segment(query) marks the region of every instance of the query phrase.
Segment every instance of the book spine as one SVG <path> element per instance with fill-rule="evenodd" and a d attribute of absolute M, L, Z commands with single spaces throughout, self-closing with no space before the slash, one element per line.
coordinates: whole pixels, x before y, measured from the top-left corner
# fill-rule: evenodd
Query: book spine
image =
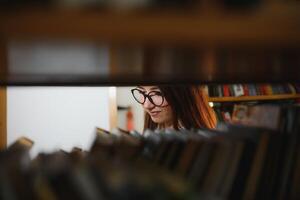
<path fill-rule="evenodd" d="M 248 84 L 243 84 L 244 95 L 247 96 L 251 95 L 249 93 L 249 89 Z"/>
<path fill-rule="evenodd" d="M 223 84 L 223 93 L 225 97 L 229 97 L 230 95 L 229 87 L 226 83 L 224 86 Z"/>

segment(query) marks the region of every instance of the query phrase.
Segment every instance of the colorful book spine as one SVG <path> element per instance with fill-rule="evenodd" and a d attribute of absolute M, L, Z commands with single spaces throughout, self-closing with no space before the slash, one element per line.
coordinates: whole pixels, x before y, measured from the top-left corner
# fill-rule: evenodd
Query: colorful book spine
<path fill-rule="evenodd" d="M 223 91 L 224 97 L 228 97 L 231 96 L 229 88 L 229 85 L 225 84 L 224 86 L 223 84 Z"/>

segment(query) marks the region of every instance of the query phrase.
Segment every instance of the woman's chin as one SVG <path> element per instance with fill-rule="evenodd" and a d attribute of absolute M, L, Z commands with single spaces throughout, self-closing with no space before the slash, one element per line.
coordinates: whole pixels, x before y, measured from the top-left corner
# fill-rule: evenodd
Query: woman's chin
<path fill-rule="evenodd" d="M 160 118 L 156 118 L 151 116 L 152 121 L 156 123 L 162 123 L 162 120 Z"/>

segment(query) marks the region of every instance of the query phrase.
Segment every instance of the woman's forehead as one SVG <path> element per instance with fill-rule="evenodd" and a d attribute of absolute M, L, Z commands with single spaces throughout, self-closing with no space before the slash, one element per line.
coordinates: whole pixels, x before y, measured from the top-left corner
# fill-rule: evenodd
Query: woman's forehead
<path fill-rule="evenodd" d="M 143 90 L 150 91 L 154 90 L 158 90 L 160 89 L 156 86 L 136 86 L 139 88 Z"/>

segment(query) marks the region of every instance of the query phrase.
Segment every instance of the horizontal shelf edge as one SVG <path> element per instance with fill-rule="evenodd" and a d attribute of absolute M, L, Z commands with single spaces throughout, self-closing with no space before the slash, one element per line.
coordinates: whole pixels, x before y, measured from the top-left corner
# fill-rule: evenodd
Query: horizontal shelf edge
<path fill-rule="evenodd" d="M 300 94 L 284 94 L 280 95 L 266 95 L 252 96 L 248 96 L 230 97 L 209 97 L 209 102 L 226 102 L 243 101 L 248 101 L 265 100 L 274 100 L 289 99 L 293 99 L 300 98 Z"/>

